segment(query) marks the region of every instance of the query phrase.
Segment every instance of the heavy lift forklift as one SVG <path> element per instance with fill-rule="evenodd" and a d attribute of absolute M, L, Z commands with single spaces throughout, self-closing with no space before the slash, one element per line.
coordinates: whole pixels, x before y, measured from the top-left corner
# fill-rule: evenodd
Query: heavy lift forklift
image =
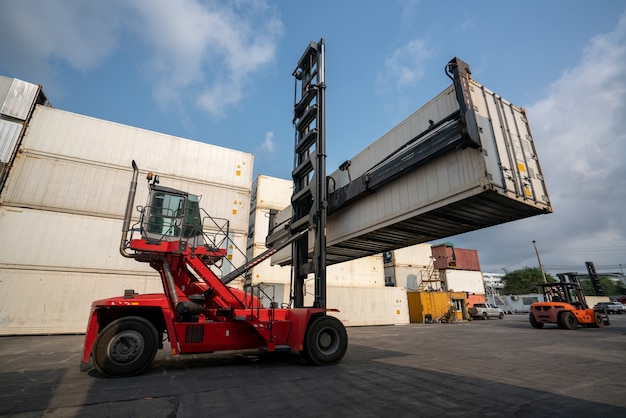
<path fill-rule="evenodd" d="M 577 273 L 563 273 L 558 275 L 560 282 L 545 283 L 537 286 L 543 294 L 544 301 L 531 304 L 530 308 L 529 321 L 532 327 L 538 329 L 543 328 L 544 324 L 557 324 L 558 328 L 573 330 L 580 326 L 600 328 L 610 323 L 607 313 L 601 310 L 590 308 L 587 304 Z"/>
<path fill-rule="evenodd" d="M 317 43 L 311 42 L 299 62 L 294 74 L 300 93 L 295 100 L 294 121 L 296 132 L 293 205 L 296 209 L 288 238 L 221 278 L 211 269 L 225 258 L 228 238 L 228 222 L 214 219 L 200 209 L 198 197 L 183 191 L 160 186 L 156 175 L 148 174 L 149 195 L 146 207 L 139 207 L 140 219 L 138 225 L 130 227 L 139 170 L 133 160 L 133 172 L 123 224 L 120 251 L 123 256 L 147 263 L 160 274 L 165 294 L 136 295 L 133 289 L 125 291 L 125 296 L 93 301 L 84 344 L 81 370 L 93 368 L 108 376 L 129 376 L 141 373 L 152 361 L 165 336 L 169 340 L 172 354 L 205 353 L 228 350 L 259 349 L 270 351 L 295 350 L 311 363 L 321 365 L 337 363 L 345 354 L 348 342 L 347 332 L 341 321 L 327 314 L 325 294 L 325 247 L 326 195 L 324 106 L 325 98 L 324 65 L 324 40 Z M 242 291 L 226 285 L 282 248 L 291 244 L 297 261 L 294 265 L 293 307 L 263 306 L 247 280 Z M 304 307 L 304 279 L 314 274 L 316 285 L 315 299 L 312 307 Z M 308 234 L 314 234 L 316 245 L 314 255 L 307 254 Z M 206 230 L 218 231 L 207 235 Z"/>
<path fill-rule="evenodd" d="M 165 293 L 137 295 L 131 288 L 123 296 L 93 301 L 84 343 L 81 368 L 84 372 L 94 367 L 106 376 L 129 376 L 141 373 L 150 364 L 166 337 L 173 355 L 247 349 L 278 350 L 294 350 L 315 365 L 335 364 L 342 359 L 347 349 L 348 339 L 346 329 L 339 320 L 328 314 L 326 303 L 326 274 L 327 258 L 326 225 L 327 213 L 333 213 L 389 184 L 394 180 L 454 149 L 470 147 L 480 152 L 481 143 L 469 86 L 470 73 L 467 64 L 455 57 L 447 64 L 446 72 L 453 80 L 458 109 L 441 121 L 433 121 L 431 126 L 403 146 L 368 173 L 333 193 L 327 191 L 325 120 L 325 48 L 323 39 L 308 45 L 293 73 L 295 83 L 293 124 L 295 128 L 292 209 L 292 216 L 286 224 L 276 224 L 270 215 L 270 233 L 266 241 L 268 250 L 225 275 L 217 274 L 213 269 L 225 259 L 229 243 L 228 222 L 211 217 L 199 207 L 199 198 L 187 192 L 160 186 L 156 176 L 148 174 L 149 194 L 146 206 L 139 208 L 139 223 L 131 226 L 139 169 L 133 160 L 133 171 L 123 223 L 120 251 L 123 256 L 147 263 L 160 274 Z M 289 307 L 262 306 L 259 286 L 256 295 L 249 275 L 245 276 L 243 290 L 228 287 L 230 282 L 288 245 L 292 247 L 292 286 Z M 305 282 L 310 279 L 314 281 L 314 298 L 311 306 L 305 306 Z M 395 238 L 387 250 L 412 244 Z M 498 216 L 492 224 L 503 222 Z"/>

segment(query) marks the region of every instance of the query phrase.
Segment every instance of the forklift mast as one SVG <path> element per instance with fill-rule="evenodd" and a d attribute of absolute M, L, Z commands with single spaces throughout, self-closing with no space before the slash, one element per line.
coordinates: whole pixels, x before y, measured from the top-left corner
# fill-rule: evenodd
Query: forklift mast
<path fill-rule="evenodd" d="M 289 229 L 291 236 L 302 233 L 302 237 L 294 241 L 292 248 L 292 291 L 293 307 L 298 308 L 304 307 L 305 281 L 310 275 L 314 276 L 315 289 L 313 307 L 326 309 L 326 228 L 327 206 L 325 117 L 325 48 L 323 39 L 316 43 L 311 42 L 300 59 L 293 73 L 295 80 L 294 95 L 295 159 L 292 174 L 294 190 L 291 199 L 293 214 Z M 314 237 L 313 255 L 309 253 L 309 233 Z"/>

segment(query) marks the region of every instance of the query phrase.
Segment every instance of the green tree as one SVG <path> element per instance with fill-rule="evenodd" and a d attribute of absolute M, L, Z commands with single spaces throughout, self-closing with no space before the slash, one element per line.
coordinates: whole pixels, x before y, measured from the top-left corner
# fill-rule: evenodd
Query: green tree
<path fill-rule="evenodd" d="M 515 294 L 515 295 L 531 293 L 536 293 L 537 291 L 536 285 L 544 283 L 543 282 L 541 271 L 538 267 L 525 267 L 525 268 L 507 273 L 502 279 L 504 286 L 502 293 L 507 294 Z M 553 276 L 546 272 L 546 278 L 547 282 L 554 282 L 556 281 Z"/>
<path fill-rule="evenodd" d="M 609 277 L 605 276 L 599 276 L 600 284 L 604 291 L 606 296 L 615 296 L 623 294 L 625 289 L 621 282 L 617 283 L 613 282 Z M 595 295 L 595 291 L 592 284 L 590 279 L 582 279 L 581 282 L 581 286 L 583 289 L 585 295 Z"/>

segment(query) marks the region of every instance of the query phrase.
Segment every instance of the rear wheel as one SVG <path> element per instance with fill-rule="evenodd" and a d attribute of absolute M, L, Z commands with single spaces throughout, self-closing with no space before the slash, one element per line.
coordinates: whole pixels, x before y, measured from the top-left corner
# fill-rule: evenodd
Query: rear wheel
<path fill-rule="evenodd" d="M 108 376 L 131 376 L 141 373 L 152 361 L 156 353 L 158 345 L 158 334 L 153 324 L 141 317 L 125 317 L 111 323 L 99 334 L 94 346 L 93 357 L 96 368 L 102 373 Z"/>
<path fill-rule="evenodd" d="M 576 329 L 578 325 L 578 323 L 575 317 L 571 312 L 567 311 L 568 312 L 563 312 L 561 318 L 561 323 L 565 329 L 572 330 Z"/>
<path fill-rule="evenodd" d="M 487 312 L 483 312 L 482 317 L 483 320 L 487 320 L 488 319 L 488 315 Z"/>
<path fill-rule="evenodd" d="M 334 364 L 340 361 L 343 357 L 347 349 L 348 342 L 348 338 L 346 330 L 343 324 L 337 318 L 330 316 L 321 316 L 312 319 L 306 331 L 304 349 L 302 354 L 305 359 L 316 365 L 323 365 Z"/>
<path fill-rule="evenodd" d="M 538 329 L 544 328 L 543 327 L 544 323 L 537 321 L 532 313 L 530 313 L 529 317 L 529 321 L 532 327 Z"/>
<path fill-rule="evenodd" d="M 594 325 L 596 328 L 600 328 L 604 327 L 604 320 L 599 312 L 595 311 L 594 312 Z"/>
<path fill-rule="evenodd" d="M 498 316 L 499 319 L 503 319 L 504 317 L 504 313 L 502 312 L 500 312 Z"/>

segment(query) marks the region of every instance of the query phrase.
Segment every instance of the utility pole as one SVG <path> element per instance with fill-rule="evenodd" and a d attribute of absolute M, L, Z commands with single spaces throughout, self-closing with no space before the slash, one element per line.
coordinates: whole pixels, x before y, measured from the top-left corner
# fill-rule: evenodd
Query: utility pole
<path fill-rule="evenodd" d="M 538 261 L 542 276 L 543 282 L 544 284 L 548 282 L 547 281 L 542 263 L 540 257 L 538 249 L 536 245 L 536 241 L 534 240 L 532 241 L 537 257 Z"/>

